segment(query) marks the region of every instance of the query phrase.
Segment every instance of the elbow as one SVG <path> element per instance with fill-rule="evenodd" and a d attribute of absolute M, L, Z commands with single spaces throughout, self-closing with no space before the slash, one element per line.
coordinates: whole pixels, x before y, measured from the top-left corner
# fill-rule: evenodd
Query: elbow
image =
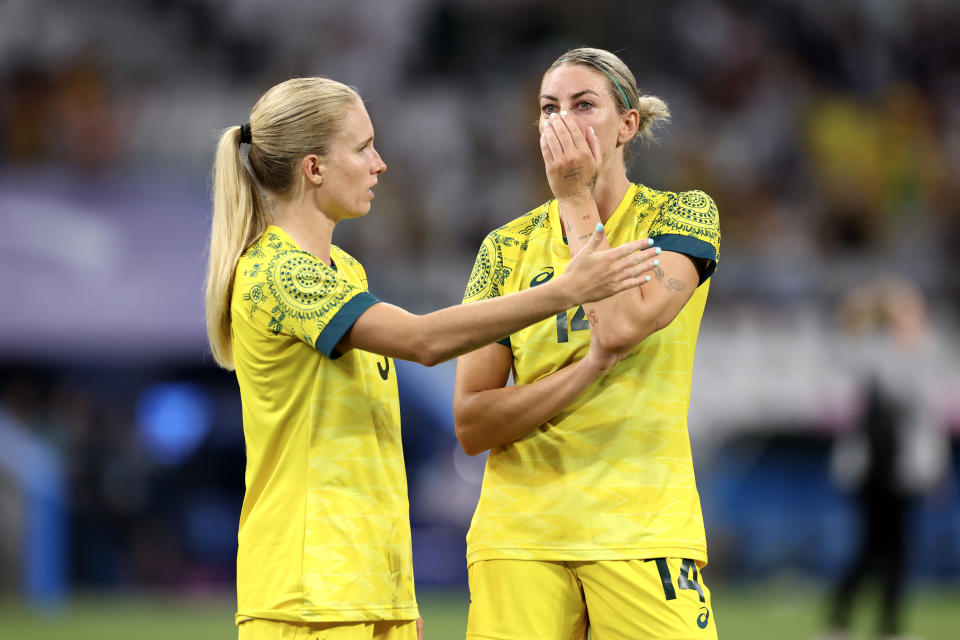
<path fill-rule="evenodd" d="M 467 455 L 473 457 L 487 450 L 488 447 L 484 447 L 480 445 L 458 437 L 462 449 Z"/>
<path fill-rule="evenodd" d="M 446 360 L 450 357 L 445 354 L 436 346 L 435 341 L 429 336 L 418 331 L 415 335 L 411 336 L 407 344 L 410 351 L 410 356 L 408 359 L 417 363 L 428 367 L 432 367 Z"/>
<path fill-rule="evenodd" d="M 432 349 L 428 348 L 419 352 L 419 356 L 416 361 L 423 366 L 432 367 L 448 359 L 442 354 Z"/>
<path fill-rule="evenodd" d="M 489 448 L 489 446 L 481 441 L 479 431 L 476 425 L 454 407 L 454 420 L 455 434 L 459 444 L 465 453 L 470 456 L 476 456 Z"/>
<path fill-rule="evenodd" d="M 613 326 L 604 331 L 597 331 L 597 338 L 602 348 L 608 351 L 622 355 L 628 352 L 654 332 L 660 328 L 650 323 L 640 322 L 641 323 L 622 324 L 618 326 Z"/>
<path fill-rule="evenodd" d="M 485 451 L 488 447 L 483 446 L 476 437 L 472 435 L 470 431 L 461 427 L 459 422 L 455 425 L 456 437 L 463 451 L 470 456 L 475 456 Z"/>

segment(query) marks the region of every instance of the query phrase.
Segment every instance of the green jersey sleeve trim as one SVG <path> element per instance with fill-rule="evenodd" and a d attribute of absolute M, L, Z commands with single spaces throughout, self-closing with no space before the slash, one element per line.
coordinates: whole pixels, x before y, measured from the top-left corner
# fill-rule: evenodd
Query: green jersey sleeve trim
<path fill-rule="evenodd" d="M 704 283 L 716 270 L 717 262 L 717 253 L 713 246 L 708 242 L 689 236 L 677 234 L 667 234 L 658 236 L 652 236 L 656 245 L 665 251 L 672 251 L 683 254 L 695 259 L 704 259 L 708 261 L 707 267 L 701 276 L 699 285 Z"/>
<path fill-rule="evenodd" d="M 367 292 L 361 292 L 349 300 L 336 314 L 323 330 L 317 338 L 315 344 L 316 349 L 331 359 L 336 359 L 343 355 L 335 350 L 338 343 L 362 313 L 374 304 L 380 302 L 378 298 Z"/>

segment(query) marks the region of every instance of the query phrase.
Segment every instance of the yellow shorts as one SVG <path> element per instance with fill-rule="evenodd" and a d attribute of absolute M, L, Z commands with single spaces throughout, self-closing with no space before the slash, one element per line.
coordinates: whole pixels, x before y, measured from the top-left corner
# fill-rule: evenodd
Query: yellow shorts
<path fill-rule="evenodd" d="M 417 640 L 417 621 L 409 621 L 334 622 L 330 623 L 304 623 L 259 619 L 252 619 L 240 623 L 238 627 L 238 640 Z"/>
<path fill-rule="evenodd" d="M 709 593 L 693 561 L 672 558 L 645 560 L 621 560 L 586 562 L 563 561 L 493 560 L 475 562 L 468 569 L 471 604 L 468 611 L 467 640 L 586 640 L 588 628 L 591 640 L 717 640 L 717 634 Z"/>

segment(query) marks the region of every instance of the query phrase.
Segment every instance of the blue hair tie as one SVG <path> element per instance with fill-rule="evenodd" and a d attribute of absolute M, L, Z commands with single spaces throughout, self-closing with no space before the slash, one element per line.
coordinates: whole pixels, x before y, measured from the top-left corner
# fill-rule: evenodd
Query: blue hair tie
<path fill-rule="evenodd" d="M 602 71 L 609 77 L 616 87 L 620 93 L 620 94 L 623 99 L 627 109 L 631 109 L 630 103 L 624 90 L 618 82 L 610 73 L 605 70 Z"/>

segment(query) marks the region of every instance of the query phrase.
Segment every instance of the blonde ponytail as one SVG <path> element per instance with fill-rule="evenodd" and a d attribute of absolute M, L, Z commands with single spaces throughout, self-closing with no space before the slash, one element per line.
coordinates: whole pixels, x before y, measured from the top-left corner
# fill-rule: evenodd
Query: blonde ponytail
<path fill-rule="evenodd" d="M 240 147 L 240 126 L 225 129 L 218 143 L 213 171 L 213 215 L 210 238 L 205 299 L 208 338 L 214 359 L 222 367 L 229 370 L 234 369 L 232 347 L 230 309 L 235 269 L 243 252 L 262 234 L 268 223 L 264 206 L 256 185 L 244 165 Z"/>
<path fill-rule="evenodd" d="M 349 108 L 361 100 L 354 89 L 326 77 L 293 78 L 269 89 L 255 104 L 250 114 L 248 166 L 241 154 L 241 126 L 230 127 L 222 133 L 217 147 L 213 169 L 213 208 L 205 296 L 206 318 L 208 338 L 214 359 L 223 369 L 234 370 L 234 362 L 231 332 L 231 303 L 235 270 L 242 255 L 263 233 L 271 221 L 264 198 L 285 199 L 294 197 L 302 186 L 296 172 L 301 159 L 309 154 L 326 155 L 340 131 L 340 125 Z"/>

